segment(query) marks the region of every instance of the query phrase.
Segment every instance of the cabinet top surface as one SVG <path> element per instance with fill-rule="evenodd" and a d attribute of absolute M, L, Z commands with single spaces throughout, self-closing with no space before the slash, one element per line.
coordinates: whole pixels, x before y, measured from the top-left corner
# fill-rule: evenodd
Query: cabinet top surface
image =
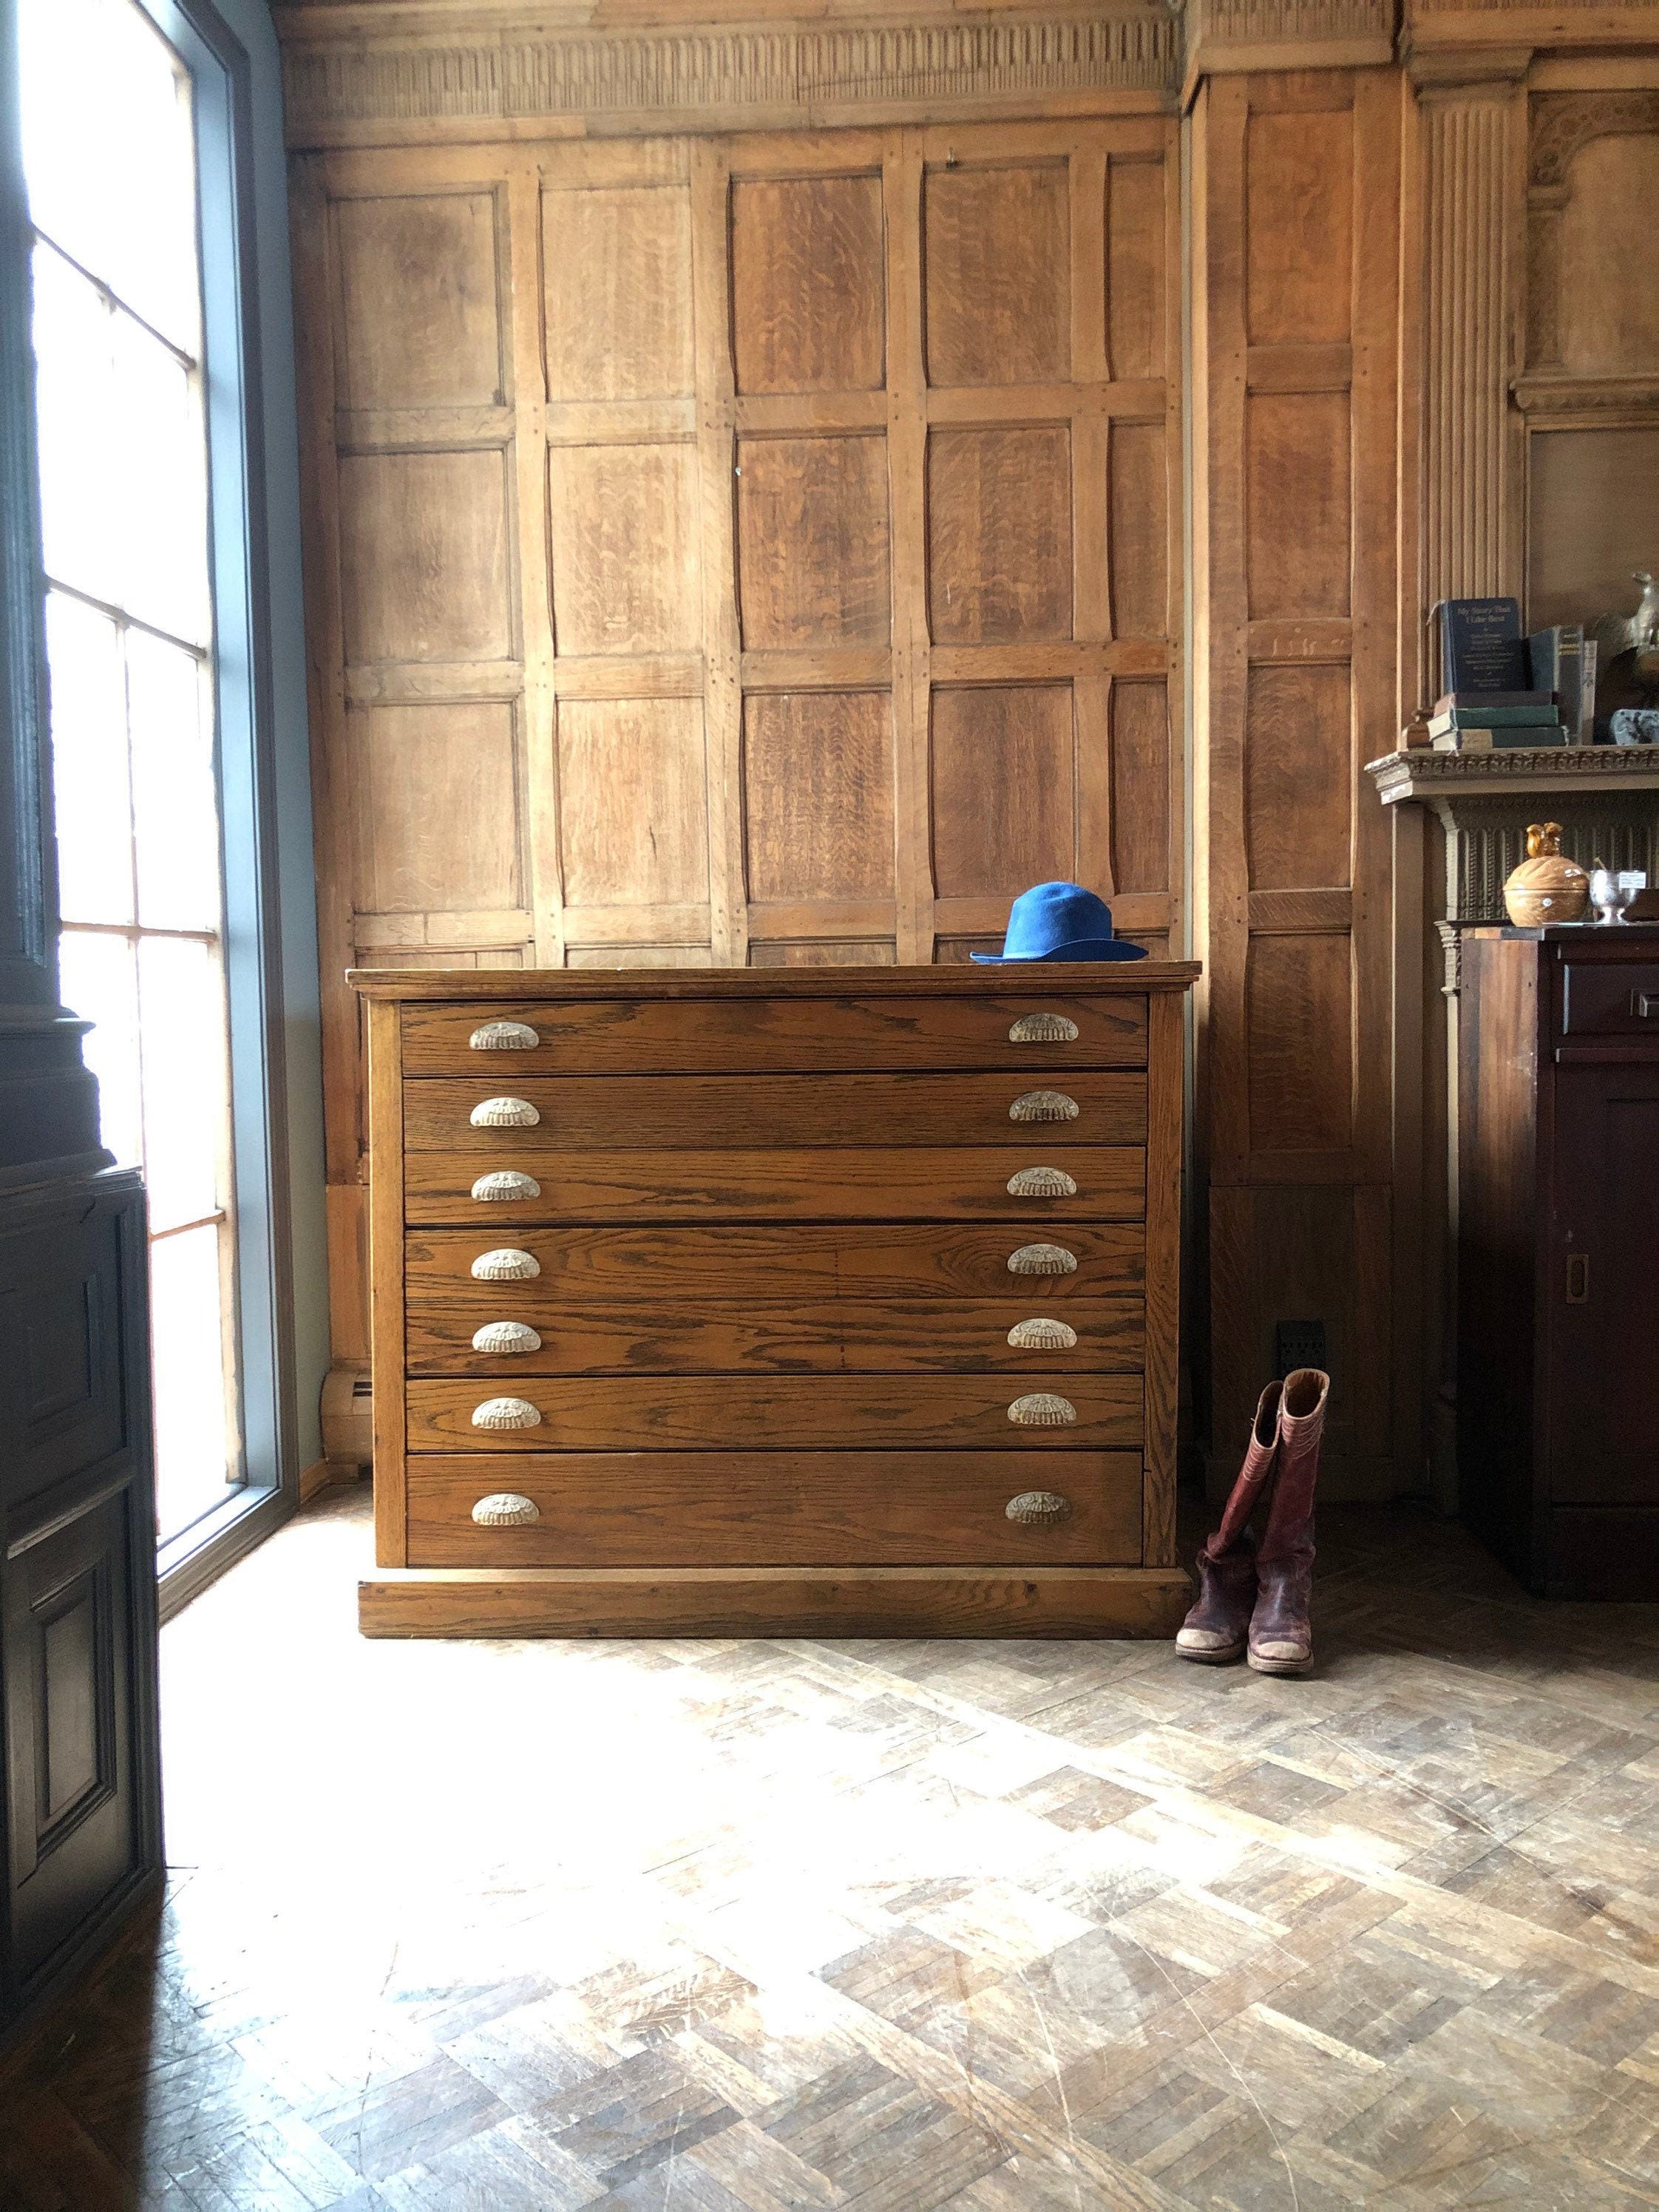
<path fill-rule="evenodd" d="M 571 1000 L 631 999 L 866 999 L 898 995 L 1027 997 L 1050 992 L 1072 997 L 1185 992 L 1202 972 L 1200 964 L 1148 959 L 1136 962 L 1064 963 L 1026 962 L 1001 966 L 915 966 L 893 968 L 599 969 L 348 969 L 347 981 L 364 997 L 387 1000 Z"/>
<path fill-rule="evenodd" d="M 1589 922 L 1528 927 L 1493 923 L 1463 927 L 1458 933 L 1463 940 L 1516 941 L 1559 948 L 1577 955 L 1585 952 L 1650 957 L 1659 944 L 1659 921 L 1603 924 Z"/>

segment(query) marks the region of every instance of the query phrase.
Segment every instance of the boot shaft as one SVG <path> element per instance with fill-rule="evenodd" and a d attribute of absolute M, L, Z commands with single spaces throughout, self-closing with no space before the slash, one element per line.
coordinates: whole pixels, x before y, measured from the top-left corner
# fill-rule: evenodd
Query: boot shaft
<path fill-rule="evenodd" d="M 1330 1383 L 1328 1374 L 1316 1369 L 1300 1369 L 1285 1379 L 1279 1412 L 1277 1454 L 1266 1528 L 1257 1551 L 1263 1562 L 1304 1556 L 1311 1560 L 1314 1503 Z"/>
<path fill-rule="evenodd" d="M 1270 1383 L 1261 1394 L 1244 1459 L 1225 1504 L 1220 1526 L 1206 1547 L 1210 1557 L 1218 1559 L 1239 1544 L 1260 1495 L 1273 1470 L 1279 1443 L 1282 1383 Z"/>

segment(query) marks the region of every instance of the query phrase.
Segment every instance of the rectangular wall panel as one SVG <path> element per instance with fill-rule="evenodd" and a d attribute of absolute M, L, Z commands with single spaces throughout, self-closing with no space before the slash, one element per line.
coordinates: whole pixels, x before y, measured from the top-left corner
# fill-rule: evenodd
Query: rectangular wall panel
<path fill-rule="evenodd" d="M 1182 932 L 1178 356 L 1179 228 L 1173 120 L 1151 116 L 955 127 L 419 146 L 301 157 L 295 173 L 313 655 L 319 670 L 317 805 L 337 1334 L 343 1357 L 362 1352 L 361 1064 L 347 965 L 863 965 L 955 958 L 1000 939 L 1011 896 L 1040 877 L 1074 874 L 1113 898 L 1122 931 L 1164 949 Z"/>
<path fill-rule="evenodd" d="M 1196 272 L 1206 309 L 1196 416 L 1204 505 L 1194 521 L 1206 581 L 1199 703 L 1208 733 L 1206 807 L 1194 830 L 1206 975 L 1200 1012 L 1208 1045 L 1207 1149 L 1214 1480 L 1229 1478 L 1258 1392 L 1274 1372 L 1280 1323 L 1322 1323 L 1334 1382 L 1326 1484 L 1337 1495 L 1391 1495 L 1396 1481 L 1390 1399 L 1390 866 L 1385 825 L 1362 766 L 1395 742 L 1400 80 L 1393 71 L 1329 71 L 1212 79 L 1197 111 Z"/>

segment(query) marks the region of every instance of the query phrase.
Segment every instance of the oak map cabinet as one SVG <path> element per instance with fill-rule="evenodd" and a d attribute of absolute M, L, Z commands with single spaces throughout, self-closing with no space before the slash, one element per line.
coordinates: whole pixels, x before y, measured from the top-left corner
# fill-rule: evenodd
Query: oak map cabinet
<path fill-rule="evenodd" d="M 352 980 L 368 1002 L 377 1575 L 362 1590 L 367 1633 L 1166 1633 L 1188 1601 L 1173 1547 L 1184 995 L 1195 969 L 1152 961 L 1024 969 L 896 969 L 879 973 L 357 971 Z"/>

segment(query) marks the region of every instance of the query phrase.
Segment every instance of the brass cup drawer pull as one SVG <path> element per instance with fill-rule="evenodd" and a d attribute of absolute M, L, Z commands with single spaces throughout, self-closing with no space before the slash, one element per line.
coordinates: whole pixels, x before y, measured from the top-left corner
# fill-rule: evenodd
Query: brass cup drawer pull
<path fill-rule="evenodd" d="M 479 1499 L 471 1509 L 471 1519 L 476 1524 L 484 1527 L 526 1526 L 540 1521 L 539 1509 L 532 1499 L 515 1493 L 493 1493 Z"/>
<path fill-rule="evenodd" d="M 1078 1262 L 1074 1255 L 1060 1245 L 1044 1243 L 1024 1245 L 1011 1254 L 1006 1263 L 1008 1272 L 1018 1275 L 1068 1275 L 1077 1271 Z"/>
<path fill-rule="evenodd" d="M 1006 1516 L 1012 1522 L 1026 1527 L 1045 1528 L 1056 1526 L 1071 1519 L 1074 1510 L 1071 1500 L 1062 1494 L 1048 1492 L 1029 1492 L 1017 1495 L 1009 1500 L 1005 1509 Z"/>
<path fill-rule="evenodd" d="M 473 1428 L 491 1431 L 527 1430 L 541 1425 L 543 1418 L 540 1409 L 531 1402 L 520 1398 L 503 1396 L 486 1400 L 475 1408 L 471 1418 Z"/>
<path fill-rule="evenodd" d="M 541 1196 L 541 1187 L 534 1177 L 518 1171 L 502 1170 L 486 1174 L 477 1178 L 471 1187 L 471 1195 L 476 1200 L 485 1202 L 502 1202 L 532 1199 Z"/>
<path fill-rule="evenodd" d="M 1017 1397 L 1006 1408 L 1008 1420 L 1017 1426 L 1058 1426 L 1076 1425 L 1078 1419 L 1076 1409 L 1069 1400 L 1060 1395 L 1048 1392 L 1033 1392 Z"/>
<path fill-rule="evenodd" d="M 530 1353 L 540 1349 L 543 1340 L 539 1334 L 529 1325 L 511 1321 L 486 1323 L 476 1331 L 471 1340 L 473 1350 L 478 1353 L 501 1355 Z"/>
<path fill-rule="evenodd" d="M 539 1277 L 541 1271 L 539 1262 L 529 1253 L 509 1248 L 500 1248 L 480 1254 L 471 1264 L 470 1273 L 473 1279 L 483 1281 L 524 1280 Z"/>
<path fill-rule="evenodd" d="M 537 1048 L 541 1042 L 538 1032 L 528 1024 L 511 1020 L 495 1020 L 485 1023 L 472 1031 L 469 1040 L 471 1048 L 477 1050 L 529 1050 Z"/>
<path fill-rule="evenodd" d="M 1006 1188 L 1009 1194 L 1021 1199 L 1071 1197 L 1077 1194 L 1078 1186 L 1072 1175 L 1062 1170 L 1041 1165 L 1018 1170 L 1007 1181 Z"/>
<path fill-rule="evenodd" d="M 1018 1123 L 1048 1123 L 1073 1121 L 1079 1117 L 1079 1109 L 1076 1101 L 1063 1092 L 1044 1089 L 1023 1093 L 1009 1108 L 1009 1119 Z"/>
<path fill-rule="evenodd" d="M 1034 1317 L 1017 1324 L 1008 1331 L 1006 1341 L 1013 1348 L 1046 1350 L 1071 1350 L 1078 1342 L 1077 1331 L 1066 1322 L 1042 1317 Z"/>
<path fill-rule="evenodd" d="M 514 1097 L 503 1096 L 483 1100 L 472 1109 L 469 1117 L 471 1126 L 477 1127 L 526 1127 L 539 1125 L 541 1117 L 538 1109 L 529 1102 Z"/>
<path fill-rule="evenodd" d="M 1067 1042 L 1076 1041 L 1079 1033 L 1077 1024 L 1064 1015 L 1044 1012 L 1024 1015 L 1014 1021 L 1008 1032 L 1009 1041 L 1015 1043 Z"/>

